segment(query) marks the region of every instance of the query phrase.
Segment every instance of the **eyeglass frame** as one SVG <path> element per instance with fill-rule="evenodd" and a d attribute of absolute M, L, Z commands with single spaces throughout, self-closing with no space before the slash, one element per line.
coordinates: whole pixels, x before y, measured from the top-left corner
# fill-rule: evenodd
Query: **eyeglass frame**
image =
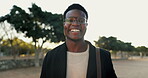
<path fill-rule="evenodd" d="M 78 24 L 86 24 L 87 23 L 87 19 L 82 17 L 69 17 L 65 19 L 64 22 L 70 24 L 72 24 L 76 22 Z M 73 18 L 76 20 L 70 20 L 70 18 L 74 19 Z M 81 20 L 82 19 L 84 20 Z M 81 22 L 82 21 L 84 22 Z"/>

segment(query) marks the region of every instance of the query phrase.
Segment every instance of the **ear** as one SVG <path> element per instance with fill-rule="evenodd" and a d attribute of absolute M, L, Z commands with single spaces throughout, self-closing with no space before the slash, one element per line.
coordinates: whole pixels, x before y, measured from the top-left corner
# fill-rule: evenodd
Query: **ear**
<path fill-rule="evenodd" d="M 63 22 L 63 27 L 65 24 L 65 22 Z"/>
<path fill-rule="evenodd" d="M 85 26 L 88 26 L 88 23 L 86 23 Z"/>

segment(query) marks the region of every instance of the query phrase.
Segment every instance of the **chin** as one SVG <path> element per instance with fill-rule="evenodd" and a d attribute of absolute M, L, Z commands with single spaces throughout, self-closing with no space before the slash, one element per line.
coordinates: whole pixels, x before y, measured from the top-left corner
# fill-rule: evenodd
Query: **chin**
<path fill-rule="evenodd" d="M 67 37 L 68 40 L 75 41 L 79 41 L 83 39 L 84 38 L 73 38 Z"/>

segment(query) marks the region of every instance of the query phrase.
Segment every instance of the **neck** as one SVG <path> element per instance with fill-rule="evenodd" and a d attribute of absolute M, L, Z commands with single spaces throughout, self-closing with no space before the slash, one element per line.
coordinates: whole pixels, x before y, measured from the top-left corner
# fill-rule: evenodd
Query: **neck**
<path fill-rule="evenodd" d="M 85 40 L 80 40 L 76 41 L 68 40 L 67 38 L 66 42 L 66 46 L 67 44 L 68 51 L 77 53 L 78 52 L 83 52 L 87 50 L 87 44 Z"/>

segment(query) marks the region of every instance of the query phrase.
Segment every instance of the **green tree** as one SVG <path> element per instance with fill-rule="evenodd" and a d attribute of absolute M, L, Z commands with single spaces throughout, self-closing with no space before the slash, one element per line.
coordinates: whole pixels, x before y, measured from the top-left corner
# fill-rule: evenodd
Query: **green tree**
<path fill-rule="evenodd" d="M 12 44 L 9 43 L 9 39 L 7 39 L 2 41 L 2 46 L 3 48 L 2 49 L 4 52 L 7 52 L 8 51 L 8 48 L 10 51 L 11 49 L 9 49 L 11 47 L 11 45 L 13 45 L 13 51 L 15 53 L 15 56 L 18 56 L 22 54 L 31 54 L 31 53 L 34 53 L 34 48 L 32 44 L 24 42 L 24 41 L 17 38 L 12 39 Z M 5 54 L 10 54 L 10 53 L 5 53 Z M 6 49 L 7 49 L 7 50 Z"/>
<path fill-rule="evenodd" d="M 116 37 L 112 37 L 112 36 L 107 38 L 103 36 L 104 37 L 100 37 L 98 41 L 94 41 L 96 46 L 109 50 L 120 51 L 133 51 L 134 50 L 134 46 L 131 45 L 131 43 L 126 43 L 120 40 L 119 39 L 118 41 Z"/>
<path fill-rule="evenodd" d="M 96 46 L 99 47 L 109 50 L 111 50 L 118 51 L 119 49 L 119 44 L 118 46 L 119 42 L 118 40 L 118 43 L 116 37 L 112 37 L 112 36 L 107 38 L 103 36 L 104 37 L 99 37 L 99 40 L 98 41 L 94 41 Z"/>
<path fill-rule="evenodd" d="M 53 14 L 50 12 L 42 11 L 41 8 L 34 4 L 33 3 L 31 8 L 29 8 L 30 14 L 25 12 L 25 10 L 24 10 L 19 7 L 15 5 L 13 7 L 11 10 L 10 14 L 9 15 L 9 19 L 7 19 L 8 23 L 9 23 L 15 28 L 18 33 L 23 33 L 27 36 L 26 37 L 32 38 L 32 40 L 34 43 L 36 51 L 35 54 L 35 65 L 38 66 L 39 66 L 39 52 L 37 50 L 40 48 L 41 49 L 43 45 L 46 41 L 55 42 L 59 42 L 64 40 L 63 30 L 62 26 L 63 24 L 62 15 L 60 14 Z M 39 40 L 43 40 L 42 41 L 41 45 L 39 45 Z"/>
<path fill-rule="evenodd" d="M 140 47 L 136 47 L 136 51 L 140 53 L 141 58 L 144 58 L 142 57 L 148 53 L 148 48 L 144 46 L 138 46 Z"/>
<path fill-rule="evenodd" d="M 112 37 L 112 36 L 107 38 L 103 36 L 104 37 L 99 37 L 99 40 L 98 41 L 94 41 L 96 46 L 99 47 L 109 50 L 113 51 L 115 53 L 115 57 L 116 57 L 116 53 L 120 51 L 121 53 L 121 58 L 123 58 L 123 51 L 125 51 L 130 52 L 134 50 L 134 46 L 131 45 L 131 43 L 126 43 L 120 40 L 116 40 L 118 39 L 116 37 Z"/>

